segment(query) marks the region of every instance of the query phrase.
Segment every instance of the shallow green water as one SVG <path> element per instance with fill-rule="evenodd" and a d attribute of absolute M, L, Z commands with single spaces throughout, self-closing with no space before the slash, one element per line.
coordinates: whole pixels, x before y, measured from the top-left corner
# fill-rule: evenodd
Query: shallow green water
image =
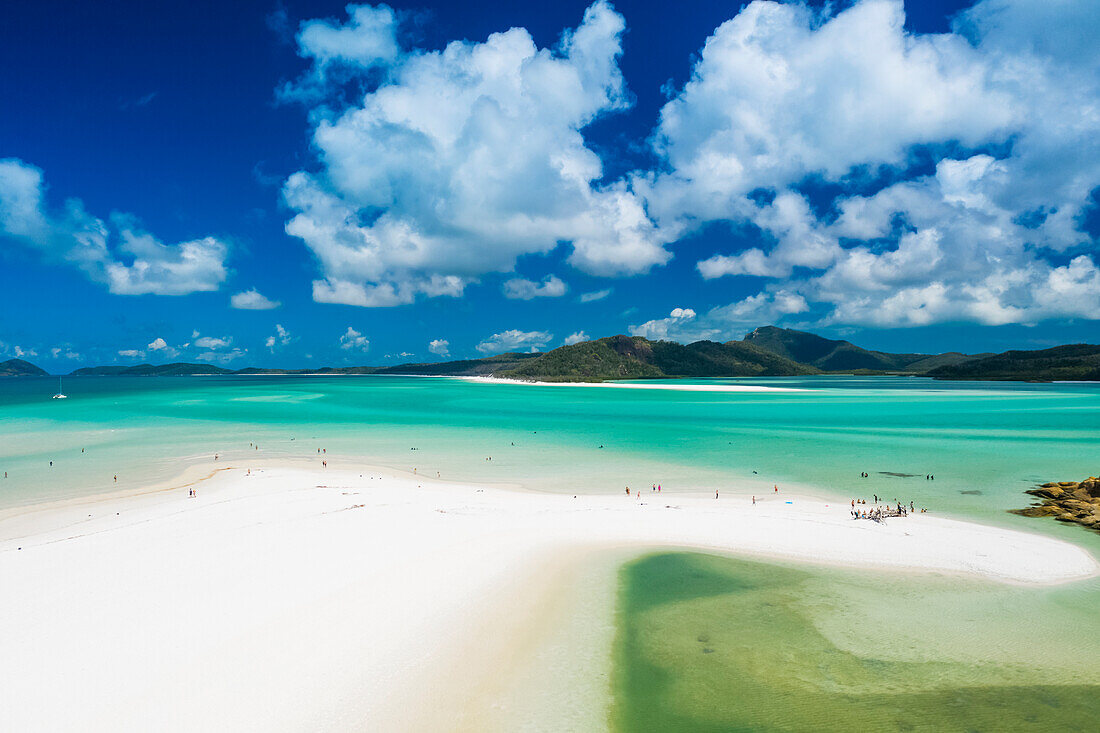
<path fill-rule="evenodd" d="M 1100 716 L 1100 626 L 1095 608 L 1079 592 L 995 588 L 989 584 L 897 579 L 798 569 L 691 553 L 652 554 L 622 568 L 615 663 L 612 727 L 620 731 L 909 730 L 948 731 L 1092 730 Z M 934 616 L 949 597 L 951 611 L 946 618 Z M 1016 615 L 1029 607 L 1046 610 L 1043 616 Z M 857 603 L 853 615 L 844 612 Z"/>

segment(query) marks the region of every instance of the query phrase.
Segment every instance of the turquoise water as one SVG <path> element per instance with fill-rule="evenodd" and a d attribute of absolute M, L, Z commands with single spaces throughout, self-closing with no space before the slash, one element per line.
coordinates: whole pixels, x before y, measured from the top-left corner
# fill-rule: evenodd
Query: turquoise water
<path fill-rule="evenodd" d="M 191 464 L 245 465 L 271 458 L 318 463 L 323 456 L 331 466 L 365 462 L 447 479 L 519 485 L 543 491 L 621 493 L 623 485 L 646 487 L 659 482 L 667 493 L 720 489 L 725 496 L 793 485 L 827 495 L 910 499 L 930 510 L 1048 534 L 1085 546 L 1100 557 L 1100 534 L 1056 522 L 1011 516 L 1004 511 L 1030 503 L 1023 491 L 1040 481 L 1076 479 L 1100 473 L 1100 384 L 945 383 L 913 378 L 830 377 L 736 380 L 729 382 L 792 388 L 791 392 L 724 393 L 493 384 L 405 377 L 282 377 L 98 378 L 66 379 L 67 400 L 50 400 L 57 384 L 51 379 L 14 379 L 0 382 L 0 508 L 169 481 Z M 666 730 L 849 729 L 860 720 L 872 729 L 993 730 L 1086 728 L 1095 720 L 1100 664 L 1100 579 L 1051 588 L 1023 588 L 959 579 L 834 570 L 664 554 L 623 568 L 611 725 L 627 731 L 667 713 Z"/>
<path fill-rule="evenodd" d="M 317 460 L 316 448 L 325 447 L 330 465 L 347 458 L 456 479 L 522 484 L 537 489 L 567 492 L 615 492 L 659 482 L 669 491 L 718 489 L 750 492 L 775 482 L 792 482 L 843 497 L 862 495 L 912 500 L 935 511 L 1018 524 L 1003 511 L 1026 502 L 1021 492 L 1038 481 L 1076 479 L 1100 472 L 1100 385 L 949 383 L 910 378 L 829 377 L 739 380 L 733 382 L 797 388 L 800 392 L 726 393 L 487 384 L 407 377 L 295 377 L 85 378 L 66 380 L 67 400 L 49 400 L 56 384 L 50 379 L 0 380 L 0 468 L 10 475 L 0 486 L 0 507 L 97 492 L 117 487 L 173 477 L 188 463 L 209 460 L 216 451 L 232 461 L 260 455 Z"/>

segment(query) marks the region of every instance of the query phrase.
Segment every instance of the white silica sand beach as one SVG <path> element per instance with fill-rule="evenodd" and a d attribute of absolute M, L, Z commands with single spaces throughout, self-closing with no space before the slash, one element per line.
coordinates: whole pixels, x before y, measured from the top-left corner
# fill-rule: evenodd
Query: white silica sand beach
<path fill-rule="evenodd" d="M 620 382 L 616 381 L 596 382 L 569 382 L 563 381 L 555 382 L 532 380 L 523 380 L 490 376 L 469 376 L 454 378 L 463 381 L 476 383 L 525 385 L 545 387 L 603 388 L 641 390 L 662 390 L 696 392 L 792 392 L 803 391 L 796 388 L 743 384 L 697 384 L 674 379 L 646 382 Z"/>
<path fill-rule="evenodd" d="M 1050 537 L 920 514 L 879 523 L 851 520 L 849 504 L 783 493 L 771 496 L 675 494 L 576 496 L 457 484 L 363 467 L 322 470 L 280 465 L 226 467 L 211 477 L 183 487 L 13 509 L 0 516 L 0 580 L 8 601 L 1 605 L 0 730 L 335 730 L 516 729 L 528 703 L 570 700 L 568 717 L 543 718 L 553 728 L 600 729 L 606 717 L 606 665 L 610 647 L 612 558 L 665 546 L 869 569 L 873 572 L 954 574 L 1010 584 L 1059 584 L 1096 575 L 1100 568 L 1086 549 Z M 556 664 L 571 664 L 572 674 L 552 674 Z M 585 582 L 603 594 L 581 595 Z M 517 690 L 524 686 L 541 690 L 537 697 Z"/>

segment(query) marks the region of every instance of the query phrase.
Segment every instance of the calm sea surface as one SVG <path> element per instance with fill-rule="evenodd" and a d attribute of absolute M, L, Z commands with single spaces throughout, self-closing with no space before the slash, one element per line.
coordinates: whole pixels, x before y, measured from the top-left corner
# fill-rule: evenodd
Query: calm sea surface
<path fill-rule="evenodd" d="M 54 379 L 0 379 L 0 469 L 10 475 L 0 486 L 0 507 L 93 493 L 128 486 L 174 477 L 188 463 L 209 460 L 215 452 L 234 462 L 269 456 L 317 459 L 316 448 L 325 447 L 330 466 L 345 458 L 457 479 L 513 483 L 558 492 L 609 492 L 656 483 L 671 491 L 718 488 L 736 492 L 788 481 L 839 497 L 861 495 L 913 500 L 931 510 L 1029 526 L 1003 513 L 1026 502 L 1021 492 L 1039 481 L 1077 479 L 1100 471 L 1100 384 L 1053 384 L 948 383 L 914 378 L 835 377 L 729 380 L 734 383 L 797 388 L 799 392 L 731 393 L 485 384 L 446 379 L 395 377 L 226 377 L 165 378 L 85 377 L 65 380 L 66 400 L 49 400 L 57 387 Z"/>

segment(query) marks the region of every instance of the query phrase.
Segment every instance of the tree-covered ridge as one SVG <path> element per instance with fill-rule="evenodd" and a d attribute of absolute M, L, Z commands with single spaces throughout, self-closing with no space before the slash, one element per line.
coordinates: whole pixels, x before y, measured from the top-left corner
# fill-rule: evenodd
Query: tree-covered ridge
<path fill-rule="evenodd" d="M 143 364 L 131 366 L 102 366 L 81 368 L 71 373 L 75 376 L 183 376 L 232 374 L 232 370 L 227 369 L 210 364 L 180 363 L 170 363 L 161 365 Z"/>
<path fill-rule="evenodd" d="M 559 348 L 496 376 L 551 381 L 592 381 L 673 377 L 786 376 L 817 373 L 815 369 L 743 342 L 721 343 L 702 341 L 686 345 L 668 341 L 653 341 L 637 336 L 631 337 L 619 335 Z"/>
<path fill-rule="evenodd" d="M 22 376 L 47 376 L 48 372 L 22 359 L 14 358 L 0 362 L 0 377 L 4 377 L 11 376 L 15 377 Z"/>
<path fill-rule="evenodd" d="M 964 379 L 1042 381 L 1100 381 L 1100 345 L 1075 344 L 1034 351 L 1014 350 L 995 355 L 979 358 L 960 364 L 940 367 L 929 371 L 927 375 L 940 379 Z"/>

